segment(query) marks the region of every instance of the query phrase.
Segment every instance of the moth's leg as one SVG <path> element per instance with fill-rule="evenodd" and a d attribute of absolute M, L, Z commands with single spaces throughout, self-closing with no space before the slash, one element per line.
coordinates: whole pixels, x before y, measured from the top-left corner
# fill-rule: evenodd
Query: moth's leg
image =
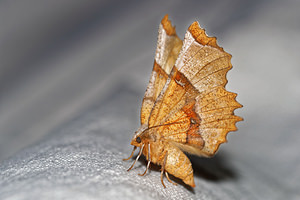
<path fill-rule="evenodd" d="M 140 149 L 139 153 L 136 159 L 129 169 L 126 171 L 130 171 L 132 169 L 136 162 L 138 160 L 142 153 L 143 147 L 144 149 L 144 143 Z"/>
<path fill-rule="evenodd" d="M 151 160 L 150 153 L 150 143 L 148 143 L 148 161 L 146 169 L 143 174 L 139 174 L 137 175 L 144 176 L 146 174 L 150 165 Z"/>
<path fill-rule="evenodd" d="M 167 171 L 165 171 L 165 174 L 169 182 L 173 184 L 173 185 L 177 185 L 177 183 L 173 182 L 169 177 Z"/>
<path fill-rule="evenodd" d="M 166 163 L 167 157 L 168 152 L 166 152 L 164 157 L 164 161 L 161 169 L 161 182 L 164 187 L 165 189 L 166 187 L 163 181 L 163 171 L 164 173 Z"/>
<path fill-rule="evenodd" d="M 137 147 L 135 146 L 134 145 L 133 151 L 132 151 L 130 156 L 127 158 L 122 160 L 125 161 L 126 161 L 130 159 L 130 157 L 131 159 Z"/>

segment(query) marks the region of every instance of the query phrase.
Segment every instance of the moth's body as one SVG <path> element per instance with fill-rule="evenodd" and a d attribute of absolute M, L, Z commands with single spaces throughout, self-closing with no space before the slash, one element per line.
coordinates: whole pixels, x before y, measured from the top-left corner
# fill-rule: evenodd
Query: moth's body
<path fill-rule="evenodd" d="M 150 158 L 152 163 L 162 166 L 164 163 L 165 157 L 166 155 L 166 160 L 164 168 L 166 172 L 167 172 L 182 180 L 183 180 L 183 182 L 193 187 L 195 186 L 194 182 L 192 165 L 190 161 L 184 153 L 177 147 L 173 145 L 171 145 L 167 142 L 157 141 L 157 142 L 150 144 L 150 146 L 154 145 L 156 149 L 152 148 L 150 154 Z M 146 157 L 149 161 L 149 158 L 147 158 L 148 152 L 147 148 L 145 148 L 143 152 L 143 153 Z"/>
<path fill-rule="evenodd" d="M 228 91 L 224 88 L 227 82 L 226 75 L 228 71 L 232 68 L 231 61 L 231 55 L 227 53 L 220 47 L 216 44 L 216 38 L 207 36 L 204 30 L 200 28 L 198 22 L 194 22 L 188 29 L 185 35 L 184 42 L 177 36 L 174 28 L 166 15 L 161 22 L 159 29 L 159 34 L 153 69 L 149 83 L 146 91 L 144 97 L 141 110 L 141 126 L 134 135 L 131 142 L 134 148 L 129 159 L 133 156 L 134 150 L 139 147 L 140 151 L 134 163 L 128 170 L 132 168 L 142 153 L 148 161 L 146 170 L 142 175 L 146 174 L 151 162 L 161 166 L 161 179 L 163 186 L 163 171 L 170 182 L 168 172 L 192 187 L 195 187 L 191 163 L 184 152 L 200 156 L 210 157 L 214 155 L 222 143 L 226 142 L 226 136 L 228 132 L 237 130 L 235 123 L 243 118 L 234 115 L 234 110 L 243 106 L 235 100 L 236 94 Z"/>
<path fill-rule="evenodd" d="M 147 128 L 145 131 L 140 134 L 135 134 L 141 138 L 141 142 L 137 144 L 136 140 L 137 139 L 133 140 L 131 144 L 135 146 L 139 146 L 144 145 L 145 147 L 142 152 L 146 159 L 157 165 L 164 166 L 164 170 L 169 173 L 180 179 L 185 183 L 193 187 L 195 186 L 194 182 L 192 165 L 190 161 L 184 153 L 177 147 L 173 144 L 171 144 L 164 138 L 159 134 L 155 133 L 155 128 L 151 129 Z M 149 148 L 146 147 L 149 145 Z M 150 153 L 149 151 L 150 148 Z"/>

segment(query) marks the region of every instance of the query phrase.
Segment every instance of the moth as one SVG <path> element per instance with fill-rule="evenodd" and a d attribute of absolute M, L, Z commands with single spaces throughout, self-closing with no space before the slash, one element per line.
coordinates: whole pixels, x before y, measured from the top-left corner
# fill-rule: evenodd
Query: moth
<path fill-rule="evenodd" d="M 243 106 L 236 101 L 237 94 L 228 91 L 224 88 L 227 82 L 226 75 L 228 71 L 232 68 L 231 59 L 231 55 L 223 50 L 216 42 L 216 38 L 207 36 L 204 29 L 200 27 L 198 22 L 196 21 L 190 25 L 185 35 L 184 42 L 177 35 L 175 29 L 166 15 L 162 20 L 159 26 L 157 46 L 152 74 L 143 99 L 140 118 L 141 125 L 132 138 L 131 143 L 134 147 L 130 156 L 126 160 L 131 159 L 137 147 L 141 148 L 135 161 L 127 171 L 131 170 L 142 153 L 148 161 L 146 169 L 144 173 L 139 175 L 144 176 L 149 168 L 151 162 L 161 166 L 161 182 L 164 187 L 163 176 L 164 172 L 169 182 L 175 183 L 169 177 L 170 174 L 180 179 L 186 184 L 192 187 L 195 187 L 192 164 L 184 152 L 198 156 L 211 157 L 216 153 L 220 145 L 225 142 L 228 132 L 237 130 L 235 123 L 244 119 L 234 114 L 234 110 Z"/>

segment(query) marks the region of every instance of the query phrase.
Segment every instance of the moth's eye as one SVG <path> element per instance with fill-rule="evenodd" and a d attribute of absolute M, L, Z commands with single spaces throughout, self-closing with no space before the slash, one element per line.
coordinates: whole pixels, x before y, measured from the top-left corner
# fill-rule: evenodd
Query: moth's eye
<path fill-rule="evenodd" d="M 137 143 L 141 143 L 141 138 L 139 137 L 137 137 L 136 140 Z"/>

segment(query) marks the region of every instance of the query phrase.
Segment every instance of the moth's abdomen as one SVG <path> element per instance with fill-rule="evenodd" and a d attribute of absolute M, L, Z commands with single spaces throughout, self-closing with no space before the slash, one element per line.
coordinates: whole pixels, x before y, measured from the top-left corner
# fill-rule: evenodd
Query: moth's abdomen
<path fill-rule="evenodd" d="M 174 176 L 183 180 L 183 182 L 193 187 L 195 187 L 195 185 L 193 175 L 193 171 L 191 163 L 188 157 L 180 150 L 176 147 L 171 145 L 167 145 L 170 147 L 167 150 L 166 148 L 167 154 L 165 169 L 166 171 Z"/>

